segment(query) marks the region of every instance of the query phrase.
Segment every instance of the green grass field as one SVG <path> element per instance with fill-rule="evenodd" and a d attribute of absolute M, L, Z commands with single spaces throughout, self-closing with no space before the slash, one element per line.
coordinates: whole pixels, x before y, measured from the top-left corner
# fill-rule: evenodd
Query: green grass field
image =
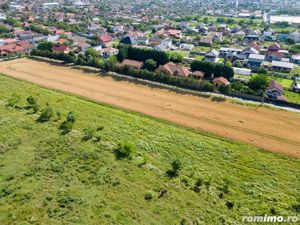
<path fill-rule="evenodd" d="M 300 215 L 300 164 L 299 160 L 262 151 L 252 146 L 215 137 L 134 113 L 124 111 L 61 93 L 56 92 L 0 75 L 0 224 L 131 224 L 241 224 L 242 215 Z M 127 142 L 136 146 L 132 159 L 116 159 L 114 152 L 118 144 Z M 59 128 L 70 110 L 76 115 L 76 120 L 71 132 L 63 135 Z M 49 122 L 37 122 L 37 118 L 47 103 L 56 112 Z M 165 172 L 171 169 L 171 163 L 178 158 L 182 165 L 177 176 L 167 177 Z M 26 108 L 28 96 L 36 97 L 40 109 L 35 114 Z M 91 130 L 102 127 L 94 134 L 96 138 L 83 140 L 87 129 Z M 7 105 L 13 99 L 20 99 L 13 108 Z M 167 193 L 159 199 L 159 191 L 166 188 Z"/>
<path fill-rule="evenodd" d="M 285 90 L 284 92 L 284 96 L 286 97 L 289 102 L 297 103 L 300 104 L 300 94 L 295 92 Z"/>

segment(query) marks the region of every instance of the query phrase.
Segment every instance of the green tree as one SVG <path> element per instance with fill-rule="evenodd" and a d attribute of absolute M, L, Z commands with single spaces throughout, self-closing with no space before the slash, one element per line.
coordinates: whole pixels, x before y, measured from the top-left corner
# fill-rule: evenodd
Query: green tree
<path fill-rule="evenodd" d="M 0 26 L 0 34 L 5 34 L 9 32 L 9 31 L 5 26 L 1 25 Z"/>
<path fill-rule="evenodd" d="M 234 81 L 236 82 L 233 82 L 229 85 L 231 85 L 231 88 L 233 92 L 237 92 L 240 93 L 244 90 L 245 86 L 242 82 L 238 81 Z"/>
<path fill-rule="evenodd" d="M 46 122 L 50 120 L 53 116 L 54 115 L 54 111 L 49 105 L 44 109 L 43 109 L 41 114 L 37 120 L 37 121 L 43 123 L 41 122 Z"/>
<path fill-rule="evenodd" d="M 169 53 L 170 61 L 177 63 L 182 62 L 184 57 L 183 56 L 181 53 L 177 52 L 171 52 Z"/>
<path fill-rule="evenodd" d="M 150 71 L 154 71 L 154 70 L 157 66 L 157 62 L 152 59 L 149 59 L 145 61 L 144 65 L 144 69 L 146 69 Z"/>
<path fill-rule="evenodd" d="M 90 48 L 86 50 L 85 55 L 86 57 L 90 56 L 94 58 L 95 58 L 99 57 L 99 53 L 95 50 L 97 49 L 91 48 Z"/>
<path fill-rule="evenodd" d="M 51 51 L 52 47 L 53 47 L 53 43 L 45 41 L 43 42 L 42 42 L 38 45 L 37 49 L 39 50 L 46 51 Z"/>
<path fill-rule="evenodd" d="M 76 117 L 73 112 L 69 112 L 66 117 L 66 119 L 60 126 L 61 131 L 62 129 L 62 134 L 66 134 L 70 132 L 72 129 L 76 120 Z"/>
<path fill-rule="evenodd" d="M 114 152 L 116 159 L 120 160 L 125 158 L 130 159 L 132 159 L 133 155 L 135 151 L 135 147 L 132 143 L 128 142 L 123 142 L 125 143 L 119 143 L 117 147 L 117 148 L 114 149 Z"/>
<path fill-rule="evenodd" d="M 182 165 L 180 160 L 178 159 L 175 160 L 171 163 L 172 169 L 175 175 L 179 175 L 178 174 L 181 169 Z"/>
<path fill-rule="evenodd" d="M 263 91 L 265 90 L 269 83 L 269 77 L 266 75 L 255 75 L 257 76 L 252 76 L 249 81 L 248 83 L 248 87 L 253 90 L 256 91 L 262 90 Z"/>
<path fill-rule="evenodd" d="M 221 87 L 220 85 L 218 89 L 219 91 L 219 92 L 226 95 L 231 93 L 231 86 L 229 85 L 221 85 Z"/>
<path fill-rule="evenodd" d="M 39 111 L 39 106 L 36 99 L 34 97 L 30 96 L 27 98 L 27 101 L 28 105 L 27 109 L 32 109 L 33 111 L 33 113 L 37 113 L 38 109 Z"/>

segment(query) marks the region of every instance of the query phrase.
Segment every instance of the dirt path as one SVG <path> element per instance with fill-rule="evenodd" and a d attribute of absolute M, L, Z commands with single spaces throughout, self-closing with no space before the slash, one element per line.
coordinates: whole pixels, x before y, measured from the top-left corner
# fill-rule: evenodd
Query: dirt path
<path fill-rule="evenodd" d="M 190 127 L 222 136 L 256 145 L 267 150 L 282 153 L 300 158 L 300 115 L 295 113 L 241 105 L 224 102 L 215 102 L 210 99 L 198 97 L 188 94 L 179 94 L 169 90 L 149 87 L 149 86 L 133 83 L 129 81 L 117 81 L 110 77 L 97 76 L 91 73 L 84 73 L 83 71 L 62 66 L 57 66 L 24 58 L 0 63 L 0 72 L 16 78 L 25 80 L 46 87 L 63 91 L 82 96 L 102 102 L 135 111 Z"/>

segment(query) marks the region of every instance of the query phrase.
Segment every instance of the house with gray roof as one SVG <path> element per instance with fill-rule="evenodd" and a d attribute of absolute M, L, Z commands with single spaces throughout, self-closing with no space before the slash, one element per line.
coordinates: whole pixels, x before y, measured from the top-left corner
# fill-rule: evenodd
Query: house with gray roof
<path fill-rule="evenodd" d="M 281 72 L 285 73 L 289 73 L 293 69 L 295 65 L 292 63 L 288 62 L 276 61 L 272 61 L 271 66 L 273 71 Z"/>

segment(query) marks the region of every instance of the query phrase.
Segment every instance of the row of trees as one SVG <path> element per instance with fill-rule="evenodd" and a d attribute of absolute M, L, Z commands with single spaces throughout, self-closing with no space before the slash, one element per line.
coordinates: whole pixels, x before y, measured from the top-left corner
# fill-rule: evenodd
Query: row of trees
<path fill-rule="evenodd" d="M 130 67 L 126 66 L 119 66 L 115 65 L 110 68 L 110 70 L 115 72 L 133 77 L 152 81 L 170 85 L 182 88 L 184 88 L 192 90 L 208 92 L 212 92 L 214 91 L 214 87 L 213 86 L 210 82 L 202 80 L 196 80 L 192 78 L 188 78 L 182 77 L 172 76 L 161 73 L 157 74 L 157 73 L 145 70 L 134 69 Z"/>
<path fill-rule="evenodd" d="M 216 63 L 214 63 L 206 61 L 197 61 L 197 60 L 192 62 L 191 67 L 192 71 L 200 71 L 204 72 L 206 78 L 219 77 L 223 76 L 224 77 L 228 79 L 228 80 L 234 76 L 234 72 L 231 66 L 226 64 Z"/>
<path fill-rule="evenodd" d="M 119 48 L 119 52 L 117 56 L 117 57 L 119 61 L 123 61 L 126 58 L 134 60 L 144 61 L 144 62 L 149 59 L 152 59 L 157 62 L 158 65 L 162 65 L 167 63 L 170 60 L 168 55 L 167 53 L 163 51 L 159 51 L 151 49 L 140 48 L 136 48 L 129 45 L 119 45 L 118 48 Z"/>
<path fill-rule="evenodd" d="M 73 63 L 78 65 L 95 67 L 98 68 L 103 68 L 102 61 L 102 59 L 97 56 L 95 56 L 94 49 L 92 49 L 84 54 L 75 55 L 73 52 L 67 53 L 69 54 L 52 52 L 46 49 L 42 49 L 44 50 L 37 48 L 39 49 L 36 49 L 32 50 L 31 55 L 45 57 L 49 58 L 63 61 L 66 63 Z M 47 48 L 46 44 L 44 47 Z"/>

